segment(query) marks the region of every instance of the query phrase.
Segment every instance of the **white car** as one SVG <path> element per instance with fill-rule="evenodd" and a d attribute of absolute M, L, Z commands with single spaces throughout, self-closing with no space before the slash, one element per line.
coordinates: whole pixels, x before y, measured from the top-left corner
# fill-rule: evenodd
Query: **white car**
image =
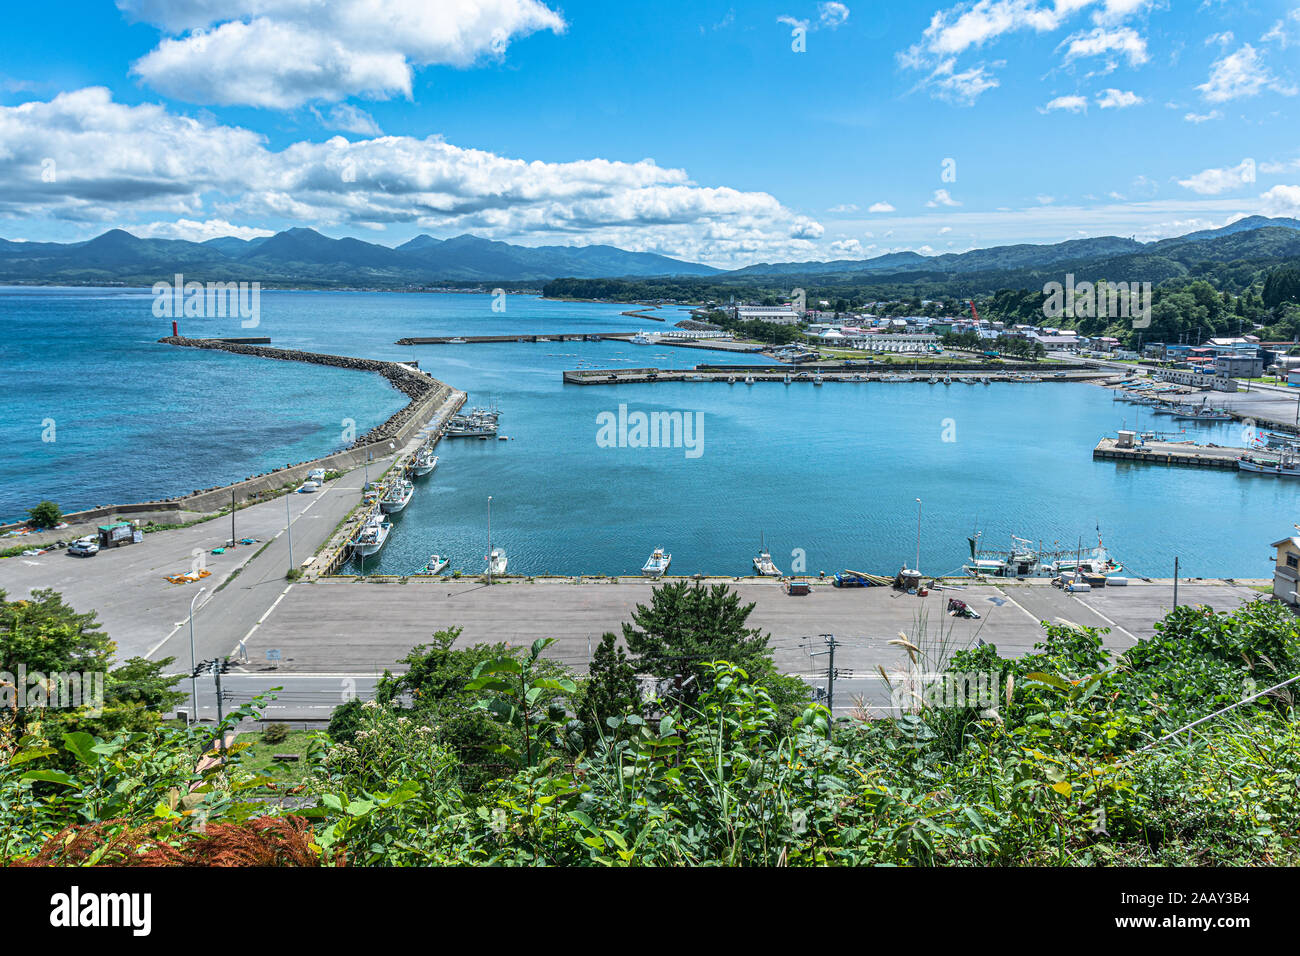
<path fill-rule="evenodd" d="M 312 481 L 316 482 L 318 486 L 324 483 L 326 479 L 326 470 L 317 468 L 311 471 L 307 477 L 308 481 Z"/>
<path fill-rule="evenodd" d="M 88 536 L 77 540 L 68 548 L 67 553 L 72 556 L 83 557 L 88 557 L 96 555 L 100 549 L 97 540 L 92 536 Z"/>

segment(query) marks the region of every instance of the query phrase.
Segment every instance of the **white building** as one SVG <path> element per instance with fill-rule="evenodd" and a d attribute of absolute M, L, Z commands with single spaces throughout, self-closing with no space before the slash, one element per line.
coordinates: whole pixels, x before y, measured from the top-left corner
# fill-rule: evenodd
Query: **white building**
<path fill-rule="evenodd" d="M 798 324 L 802 317 L 791 305 L 773 306 L 741 306 L 735 307 L 736 316 L 739 321 L 761 321 L 776 324 Z"/>

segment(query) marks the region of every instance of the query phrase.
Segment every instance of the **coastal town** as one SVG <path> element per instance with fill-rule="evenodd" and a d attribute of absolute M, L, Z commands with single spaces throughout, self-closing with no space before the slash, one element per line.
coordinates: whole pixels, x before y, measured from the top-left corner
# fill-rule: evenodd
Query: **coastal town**
<path fill-rule="evenodd" d="M 1284 925 L 1275 869 L 1300 867 L 1300 169 L 1295 143 L 1300 7 L 1111 0 L 954 0 L 867 8 L 846 0 L 602 4 L 591 0 L 232 0 L 226 5 L 77 0 L 15 11 L 0 38 L 0 356 L 5 398 L 0 465 L 0 870 L 22 942 L 192 946 L 201 919 L 223 927 L 236 947 L 375 945 L 384 918 L 429 908 L 419 869 L 475 869 L 461 921 L 481 937 L 540 870 L 567 888 L 586 871 L 619 890 L 671 868 L 733 883 L 769 869 L 841 869 L 830 910 L 910 892 L 969 928 L 997 917 L 1027 939 L 1185 928 L 1248 945 L 1251 928 Z M 626 930 L 626 915 L 583 907 L 584 930 Z M 714 920 L 743 949 L 758 920 Z M 261 879 L 256 893 L 230 893 L 240 870 Z"/>

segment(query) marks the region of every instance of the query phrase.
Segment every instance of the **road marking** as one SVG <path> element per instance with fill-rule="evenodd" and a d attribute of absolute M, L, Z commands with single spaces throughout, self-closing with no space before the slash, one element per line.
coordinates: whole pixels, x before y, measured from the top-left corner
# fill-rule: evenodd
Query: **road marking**
<path fill-rule="evenodd" d="M 265 621 L 289 592 L 294 584 L 289 584 L 280 594 L 272 604 L 263 614 L 231 651 L 231 656 L 237 654 L 240 648 L 240 645 L 244 645 L 246 650 L 247 643 L 254 633 Z"/>
<path fill-rule="evenodd" d="M 1005 592 L 998 589 L 1001 594 L 1009 601 L 1023 612 L 1036 624 L 1041 624 L 1041 620 L 1031 613 L 1012 597 Z"/>
<path fill-rule="evenodd" d="M 151 658 L 159 649 L 167 643 L 176 632 L 190 623 L 190 618 L 188 615 L 185 620 L 175 625 L 171 632 L 144 655 L 145 659 Z M 216 589 L 209 591 L 207 597 L 195 607 L 195 613 L 205 607 L 212 599 L 216 593 Z"/>
<path fill-rule="evenodd" d="M 1116 623 L 1096 608 L 1086 603 L 1076 595 L 1070 594 L 1073 599 L 1099 617 L 1114 629 L 1118 630 L 1137 644 L 1138 639 L 1126 629 Z"/>

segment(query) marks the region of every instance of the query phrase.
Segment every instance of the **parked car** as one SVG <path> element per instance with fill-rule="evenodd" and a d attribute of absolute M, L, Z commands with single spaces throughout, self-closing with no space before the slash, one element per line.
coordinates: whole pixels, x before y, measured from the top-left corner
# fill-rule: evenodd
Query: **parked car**
<path fill-rule="evenodd" d="M 319 490 L 321 486 L 319 483 L 313 480 L 308 480 L 303 483 L 297 491 L 300 493 L 313 493 Z"/>
<path fill-rule="evenodd" d="M 67 553 L 72 556 L 83 557 L 88 557 L 96 555 L 99 551 L 99 546 L 94 537 L 89 536 L 77 540 L 68 548 Z"/>
<path fill-rule="evenodd" d="M 326 471 L 323 469 L 317 468 L 308 473 L 307 480 L 316 482 L 318 485 L 323 484 L 326 479 Z"/>

